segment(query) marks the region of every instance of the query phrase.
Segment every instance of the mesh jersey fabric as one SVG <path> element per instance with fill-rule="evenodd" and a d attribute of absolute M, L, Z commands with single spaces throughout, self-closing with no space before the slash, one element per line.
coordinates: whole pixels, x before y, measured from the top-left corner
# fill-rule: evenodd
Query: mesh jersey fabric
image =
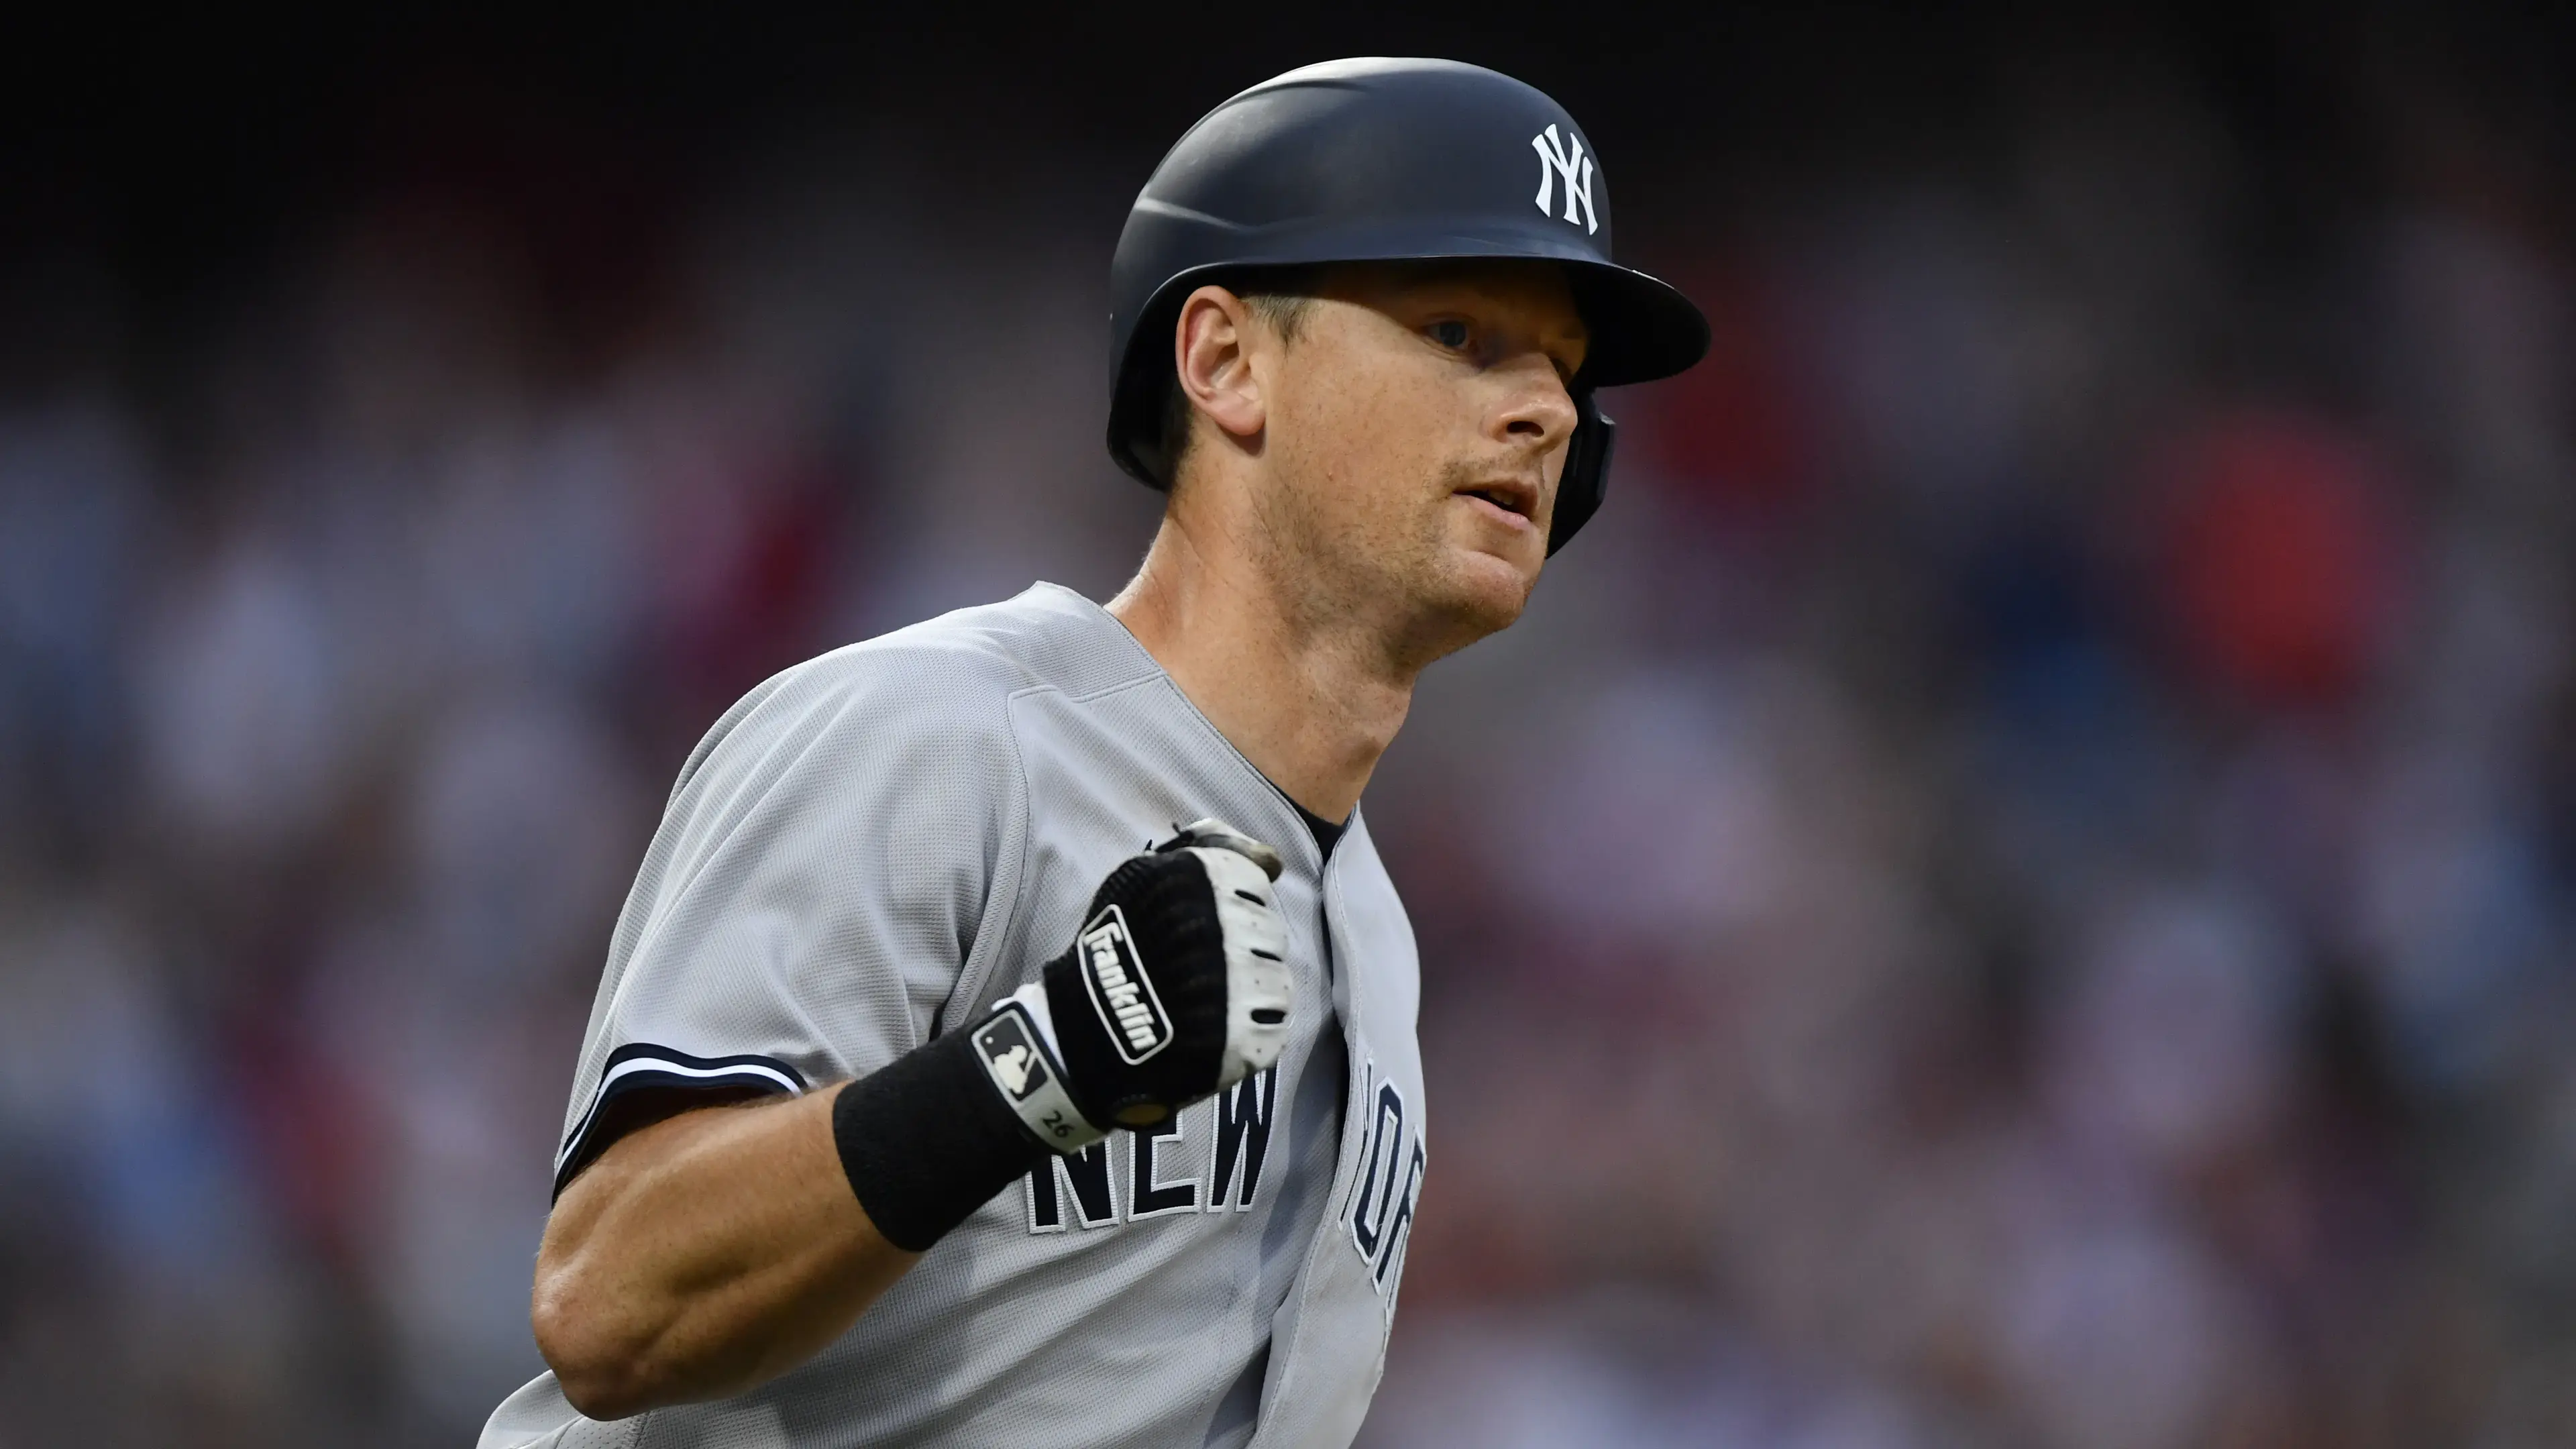
<path fill-rule="evenodd" d="M 1005 603 L 962 611 L 828 654 L 765 682 L 723 717 L 686 763 L 619 922 L 578 1063 L 560 1163 L 567 1175 L 601 1148 L 602 1104 L 636 1088 L 788 1092 L 865 1074 L 1008 994 L 1070 940 L 1094 886 L 1120 860 L 1189 820 L 1213 814 L 1280 847 L 1293 980 L 1292 1039 L 1279 1065 L 1147 1136 L 1120 1132 L 1080 1157 L 1044 1164 L 948 1235 L 822 1355 L 748 1395 L 602 1424 L 581 1418 L 544 1374 L 495 1410 L 483 1446 L 1122 1445 L 1346 1442 L 1379 1372 L 1394 1286 L 1325 1220 L 1341 1202 L 1399 1197 L 1356 1185 L 1364 1144 L 1341 1104 L 1392 1064 L 1419 1098 L 1412 1035 L 1416 969 L 1411 934 L 1357 814 L 1329 862 L 1290 804 L 1215 731 L 1117 622 L 1079 594 L 1042 584 Z M 1335 955 L 1370 966 L 1379 1041 L 1358 1052 L 1342 1036 L 1354 1008 Z M 1293 1377 L 1300 1411 L 1272 1402 Z"/>

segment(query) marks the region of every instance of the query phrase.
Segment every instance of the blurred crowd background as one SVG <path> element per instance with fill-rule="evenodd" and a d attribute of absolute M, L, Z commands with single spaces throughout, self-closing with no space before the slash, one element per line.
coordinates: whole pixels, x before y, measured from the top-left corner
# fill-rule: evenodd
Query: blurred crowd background
<path fill-rule="evenodd" d="M 1701 299 L 1719 340 L 1698 372 L 1608 400 L 1624 429 L 1613 498 L 1511 632 L 1435 669 L 1365 805 L 1422 938 L 1432 1161 L 1370 1446 L 2508 1446 L 2576 1443 L 2576 240 L 2565 25 L 2396 10 L 1920 18 L 1838 7 L 1655 21 L 1506 5 L 1448 25 L 1324 13 L 1069 32 L 969 15 L 907 31 L 364 23 L 134 63 L 107 45 L 14 119 L 0 270 L 0 1444 L 458 1445 L 536 1364 L 525 1301 L 575 1049 L 615 911 L 686 749 L 742 689 L 807 654 L 1048 578 L 1105 599 L 1141 555 L 1156 505 L 1103 458 L 1105 264 L 1128 198 L 1186 123 L 1242 84 L 1334 53 L 1441 53 L 1498 65 L 1557 93 L 1595 136 L 1627 254 Z"/>

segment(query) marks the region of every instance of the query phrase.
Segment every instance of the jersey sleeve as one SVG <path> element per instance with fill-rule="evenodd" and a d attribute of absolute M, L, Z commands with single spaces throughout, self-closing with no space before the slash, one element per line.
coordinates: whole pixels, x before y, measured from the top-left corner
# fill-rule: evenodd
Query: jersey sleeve
<path fill-rule="evenodd" d="M 686 764 L 620 917 L 585 1036 L 555 1171 L 556 1193 L 621 1135 L 689 1107 L 791 1093 L 875 1071 L 922 1041 L 970 963 L 1001 949 L 1025 836 L 1025 788 L 1008 722 L 1009 677 L 953 649 L 856 647 L 808 663 L 767 682 L 727 713 Z"/>

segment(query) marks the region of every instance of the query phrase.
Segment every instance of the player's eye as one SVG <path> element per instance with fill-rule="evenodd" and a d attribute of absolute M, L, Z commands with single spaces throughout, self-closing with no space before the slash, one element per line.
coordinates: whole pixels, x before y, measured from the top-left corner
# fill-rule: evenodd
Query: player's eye
<path fill-rule="evenodd" d="M 1431 323 L 1423 330 L 1438 345 L 1451 350 L 1463 350 L 1469 344 L 1472 334 L 1469 325 L 1461 320 L 1450 319 Z"/>

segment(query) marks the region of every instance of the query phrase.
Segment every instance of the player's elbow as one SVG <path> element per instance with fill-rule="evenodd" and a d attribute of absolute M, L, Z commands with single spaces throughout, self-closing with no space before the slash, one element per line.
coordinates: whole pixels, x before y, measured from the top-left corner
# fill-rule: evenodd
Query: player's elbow
<path fill-rule="evenodd" d="M 611 1372 L 573 1371 L 559 1364 L 556 1369 L 558 1384 L 566 1401 L 583 1416 L 594 1421 L 613 1421 L 629 1417 L 655 1406 L 655 1400 L 622 1375 Z"/>
<path fill-rule="evenodd" d="M 531 1305 L 531 1322 L 538 1347 L 570 1406 L 594 1421 L 625 1418 L 664 1402 L 652 1368 L 653 1356 L 635 1333 L 619 1331 L 619 1316 L 607 1309 L 572 1270 L 545 1271 L 541 1267 Z"/>

